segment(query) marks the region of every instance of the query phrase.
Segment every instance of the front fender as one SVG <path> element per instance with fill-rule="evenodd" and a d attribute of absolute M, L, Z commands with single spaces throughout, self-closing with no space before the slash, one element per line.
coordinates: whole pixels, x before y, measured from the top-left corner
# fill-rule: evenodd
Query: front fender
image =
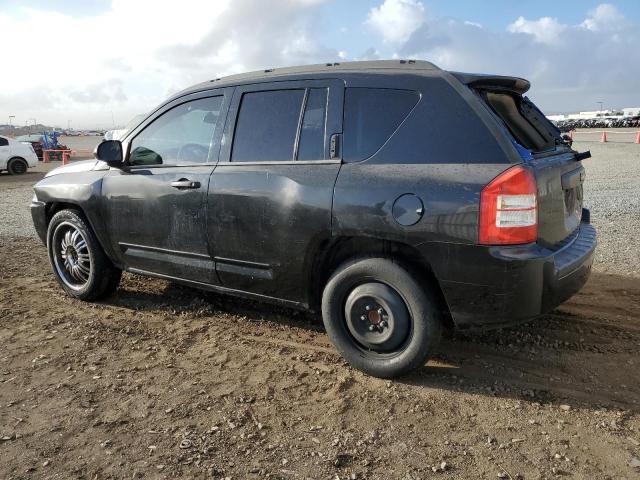
<path fill-rule="evenodd" d="M 106 170 L 89 170 L 91 171 L 71 172 L 67 173 L 63 172 L 44 178 L 34 186 L 35 195 L 32 204 L 32 216 L 34 220 L 34 225 L 40 238 L 46 242 L 46 231 L 49 219 L 50 208 L 56 205 L 72 205 L 82 211 L 105 252 L 110 258 L 114 258 L 113 252 L 107 249 L 110 244 L 101 214 L 102 206 L 102 180 L 107 172 Z"/>

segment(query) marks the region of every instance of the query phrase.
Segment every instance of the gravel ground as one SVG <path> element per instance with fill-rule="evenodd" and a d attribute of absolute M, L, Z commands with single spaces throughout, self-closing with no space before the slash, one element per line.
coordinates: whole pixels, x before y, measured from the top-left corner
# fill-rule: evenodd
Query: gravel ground
<path fill-rule="evenodd" d="M 640 145 L 630 143 L 632 136 L 630 131 L 617 135 L 613 129 L 608 134 L 614 141 L 606 144 L 599 143 L 600 134 L 595 132 L 578 132 L 575 136 L 576 140 L 575 147 L 578 151 L 591 150 L 593 158 L 583 161 L 587 174 L 585 186 L 585 206 L 591 209 L 592 221 L 598 229 L 599 242 L 594 269 L 604 272 L 640 277 L 640 193 Z M 11 177 L 6 174 L 0 175 L 0 237 L 35 237 L 28 206 L 33 195 L 31 186 L 44 176 L 45 172 L 59 165 L 55 162 L 49 165 L 41 164 L 22 177 Z"/>
<path fill-rule="evenodd" d="M 32 186 L 43 177 L 46 172 L 60 165 L 59 161 L 48 164 L 41 163 L 23 175 L 15 177 L 9 175 L 5 172 L 0 173 L 0 243 L 3 238 L 29 237 L 36 238 L 36 233 L 33 227 L 29 206 L 33 195 Z"/>
<path fill-rule="evenodd" d="M 605 272 L 640 277 L 640 145 L 629 143 L 601 143 L 597 142 L 598 134 L 577 134 L 578 141 L 573 146 L 579 151 L 590 150 L 593 158 L 583 161 L 587 174 L 584 190 L 585 206 L 591 210 L 591 221 L 597 228 L 599 245 L 596 252 L 595 269 Z M 586 141 L 581 139 L 590 137 L 597 141 Z"/>
<path fill-rule="evenodd" d="M 0 202 L 2 206 L 0 212 L 0 226 L 1 236 L 16 237 L 35 237 L 36 234 L 31 221 L 29 206 L 33 193 L 29 187 L 21 187 L 5 188 L 4 185 L 0 189 Z"/>

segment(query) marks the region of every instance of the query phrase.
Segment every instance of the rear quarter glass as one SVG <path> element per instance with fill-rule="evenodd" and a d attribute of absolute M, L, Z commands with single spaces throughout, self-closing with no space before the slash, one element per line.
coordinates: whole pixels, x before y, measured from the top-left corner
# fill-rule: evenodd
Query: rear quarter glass
<path fill-rule="evenodd" d="M 501 145 L 504 141 L 504 137 L 498 138 L 500 130 L 495 128 L 490 129 L 486 122 L 496 121 L 489 116 L 481 118 L 476 112 L 484 107 L 476 105 L 473 109 L 471 103 L 480 101 L 469 91 L 466 97 L 441 77 L 426 77 L 416 84 L 421 95 L 419 101 L 379 150 L 366 162 L 392 164 L 505 164 L 505 167 L 512 162 L 513 157 L 519 158 L 510 142 L 505 142 L 511 151 L 506 152 Z M 348 131 L 345 125 L 345 137 Z M 345 139 L 345 147 L 349 140 Z"/>
<path fill-rule="evenodd" d="M 382 88 L 347 88 L 345 92 L 344 121 L 344 160 L 349 161 L 358 161 L 366 159 L 375 153 L 390 137 L 420 99 L 419 93 L 414 91 Z"/>

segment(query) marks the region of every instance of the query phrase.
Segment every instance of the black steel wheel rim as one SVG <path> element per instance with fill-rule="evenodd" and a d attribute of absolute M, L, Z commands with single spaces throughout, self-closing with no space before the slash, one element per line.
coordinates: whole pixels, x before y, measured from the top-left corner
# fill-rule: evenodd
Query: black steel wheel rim
<path fill-rule="evenodd" d="M 52 239 L 52 254 L 56 271 L 61 280 L 69 287 L 75 290 L 81 289 L 88 283 L 91 273 L 92 267 L 90 251 L 86 240 L 82 232 L 74 225 L 68 222 L 63 222 L 56 227 Z"/>
<path fill-rule="evenodd" d="M 344 313 L 346 328 L 349 334 L 362 351 L 382 354 L 401 351 L 412 331 L 412 320 L 405 301 L 401 295 L 393 288 L 383 283 L 377 282 L 370 282 L 355 286 L 347 295 L 344 306 Z"/>

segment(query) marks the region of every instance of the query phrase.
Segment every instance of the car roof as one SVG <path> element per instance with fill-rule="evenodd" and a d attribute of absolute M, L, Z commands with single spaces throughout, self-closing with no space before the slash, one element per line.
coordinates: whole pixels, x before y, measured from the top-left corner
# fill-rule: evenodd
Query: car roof
<path fill-rule="evenodd" d="M 267 69 L 216 78 L 192 86 L 176 94 L 171 98 L 176 98 L 191 93 L 208 89 L 250 83 L 268 82 L 281 77 L 295 77 L 299 79 L 305 79 L 318 74 L 326 75 L 334 72 L 349 73 L 374 73 L 383 71 L 387 72 L 392 70 L 398 73 L 417 73 L 421 71 L 440 71 L 439 67 L 428 61 L 416 60 L 377 60 L 373 61 L 331 62 L 330 63 Z"/>

